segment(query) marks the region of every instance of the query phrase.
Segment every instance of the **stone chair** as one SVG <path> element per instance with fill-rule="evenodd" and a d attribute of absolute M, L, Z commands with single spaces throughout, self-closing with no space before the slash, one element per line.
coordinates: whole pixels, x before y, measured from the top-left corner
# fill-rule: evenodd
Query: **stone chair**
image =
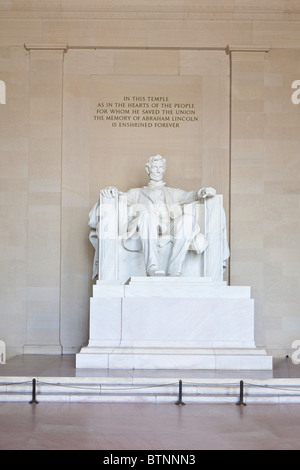
<path fill-rule="evenodd" d="M 93 273 L 93 278 L 98 277 L 98 281 L 112 281 L 125 282 L 132 276 L 146 276 L 143 253 L 134 251 L 128 251 L 124 246 L 123 242 L 126 237 L 128 223 L 130 219 L 130 211 L 127 205 L 127 197 L 125 193 L 113 198 L 107 198 L 100 193 L 99 201 L 94 206 L 89 215 L 90 240 L 95 249 Z M 187 277 L 207 277 L 214 281 L 222 281 L 224 271 L 229 254 L 226 232 L 226 219 L 223 207 L 223 195 L 218 195 L 203 200 L 184 205 L 183 212 L 193 214 L 197 223 L 208 242 L 208 246 L 202 254 L 197 254 L 191 245 L 184 262 L 182 276 Z M 168 242 L 161 250 L 162 259 L 168 259 L 172 244 L 171 236 Z"/>

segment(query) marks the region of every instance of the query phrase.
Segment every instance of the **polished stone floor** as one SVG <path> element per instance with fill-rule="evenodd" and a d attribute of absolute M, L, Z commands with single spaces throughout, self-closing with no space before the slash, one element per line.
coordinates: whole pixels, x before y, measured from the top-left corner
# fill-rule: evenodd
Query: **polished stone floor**
<path fill-rule="evenodd" d="M 300 407 L 296 405 L 254 405 L 243 407 L 232 405 L 188 405 L 180 407 L 170 404 L 92 404 L 41 403 L 37 405 L 31 405 L 24 403 L 0 403 L 0 449 L 33 450 L 163 450 L 240 450 L 247 449 L 278 450 L 300 450 Z"/>
<path fill-rule="evenodd" d="M 0 450 L 7 450 L 157 450 L 244 450 L 248 449 L 273 450 L 300 450 L 300 405 L 286 404 L 251 405 L 240 407 L 233 404 L 188 404 L 184 407 L 173 404 L 84 403 L 41 403 L 32 405 L 28 403 L 2 402 L 0 406 Z M 40 375 L 72 376 L 78 372 L 74 368 L 74 360 L 73 356 L 53 357 L 49 356 L 21 357 L 12 359 L 0 367 L 0 375 Z M 282 360 L 274 368 L 273 375 L 279 377 L 300 377 L 299 366 L 294 366 L 290 361 Z M 194 374 L 208 374 L 208 372 L 198 371 Z"/>

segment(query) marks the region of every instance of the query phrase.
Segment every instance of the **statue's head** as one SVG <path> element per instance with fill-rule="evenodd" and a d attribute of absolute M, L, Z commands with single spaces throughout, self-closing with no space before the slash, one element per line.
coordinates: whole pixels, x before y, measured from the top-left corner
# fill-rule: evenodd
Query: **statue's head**
<path fill-rule="evenodd" d="M 153 180 L 158 181 L 162 179 L 164 174 L 166 170 L 166 160 L 162 156 L 158 154 L 149 158 L 145 166 L 146 171 L 148 174 L 151 180 Z"/>

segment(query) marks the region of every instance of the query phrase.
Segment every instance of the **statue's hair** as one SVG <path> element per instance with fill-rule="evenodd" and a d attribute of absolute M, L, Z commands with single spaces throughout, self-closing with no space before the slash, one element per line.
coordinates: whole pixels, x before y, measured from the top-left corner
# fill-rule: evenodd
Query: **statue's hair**
<path fill-rule="evenodd" d="M 150 157 L 147 162 L 145 166 L 146 171 L 149 175 L 150 172 L 150 168 L 153 162 L 156 161 L 161 160 L 163 162 L 164 168 L 164 172 L 166 169 L 166 165 L 167 167 L 166 160 L 161 155 L 157 154 L 158 155 L 152 156 Z"/>

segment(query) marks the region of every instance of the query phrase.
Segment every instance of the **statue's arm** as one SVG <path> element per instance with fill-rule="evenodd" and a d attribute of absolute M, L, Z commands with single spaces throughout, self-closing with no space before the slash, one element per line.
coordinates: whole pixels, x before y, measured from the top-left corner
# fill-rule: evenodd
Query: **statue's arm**
<path fill-rule="evenodd" d="M 213 187 L 209 187 L 207 188 L 203 188 L 197 191 L 193 191 L 189 192 L 183 190 L 177 189 L 176 192 L 176 199 L 179 204 L 186 204 L 199 200 L 204 199 L 208 197 L 212 197 L 216 195 L 216 191 Z"/>

